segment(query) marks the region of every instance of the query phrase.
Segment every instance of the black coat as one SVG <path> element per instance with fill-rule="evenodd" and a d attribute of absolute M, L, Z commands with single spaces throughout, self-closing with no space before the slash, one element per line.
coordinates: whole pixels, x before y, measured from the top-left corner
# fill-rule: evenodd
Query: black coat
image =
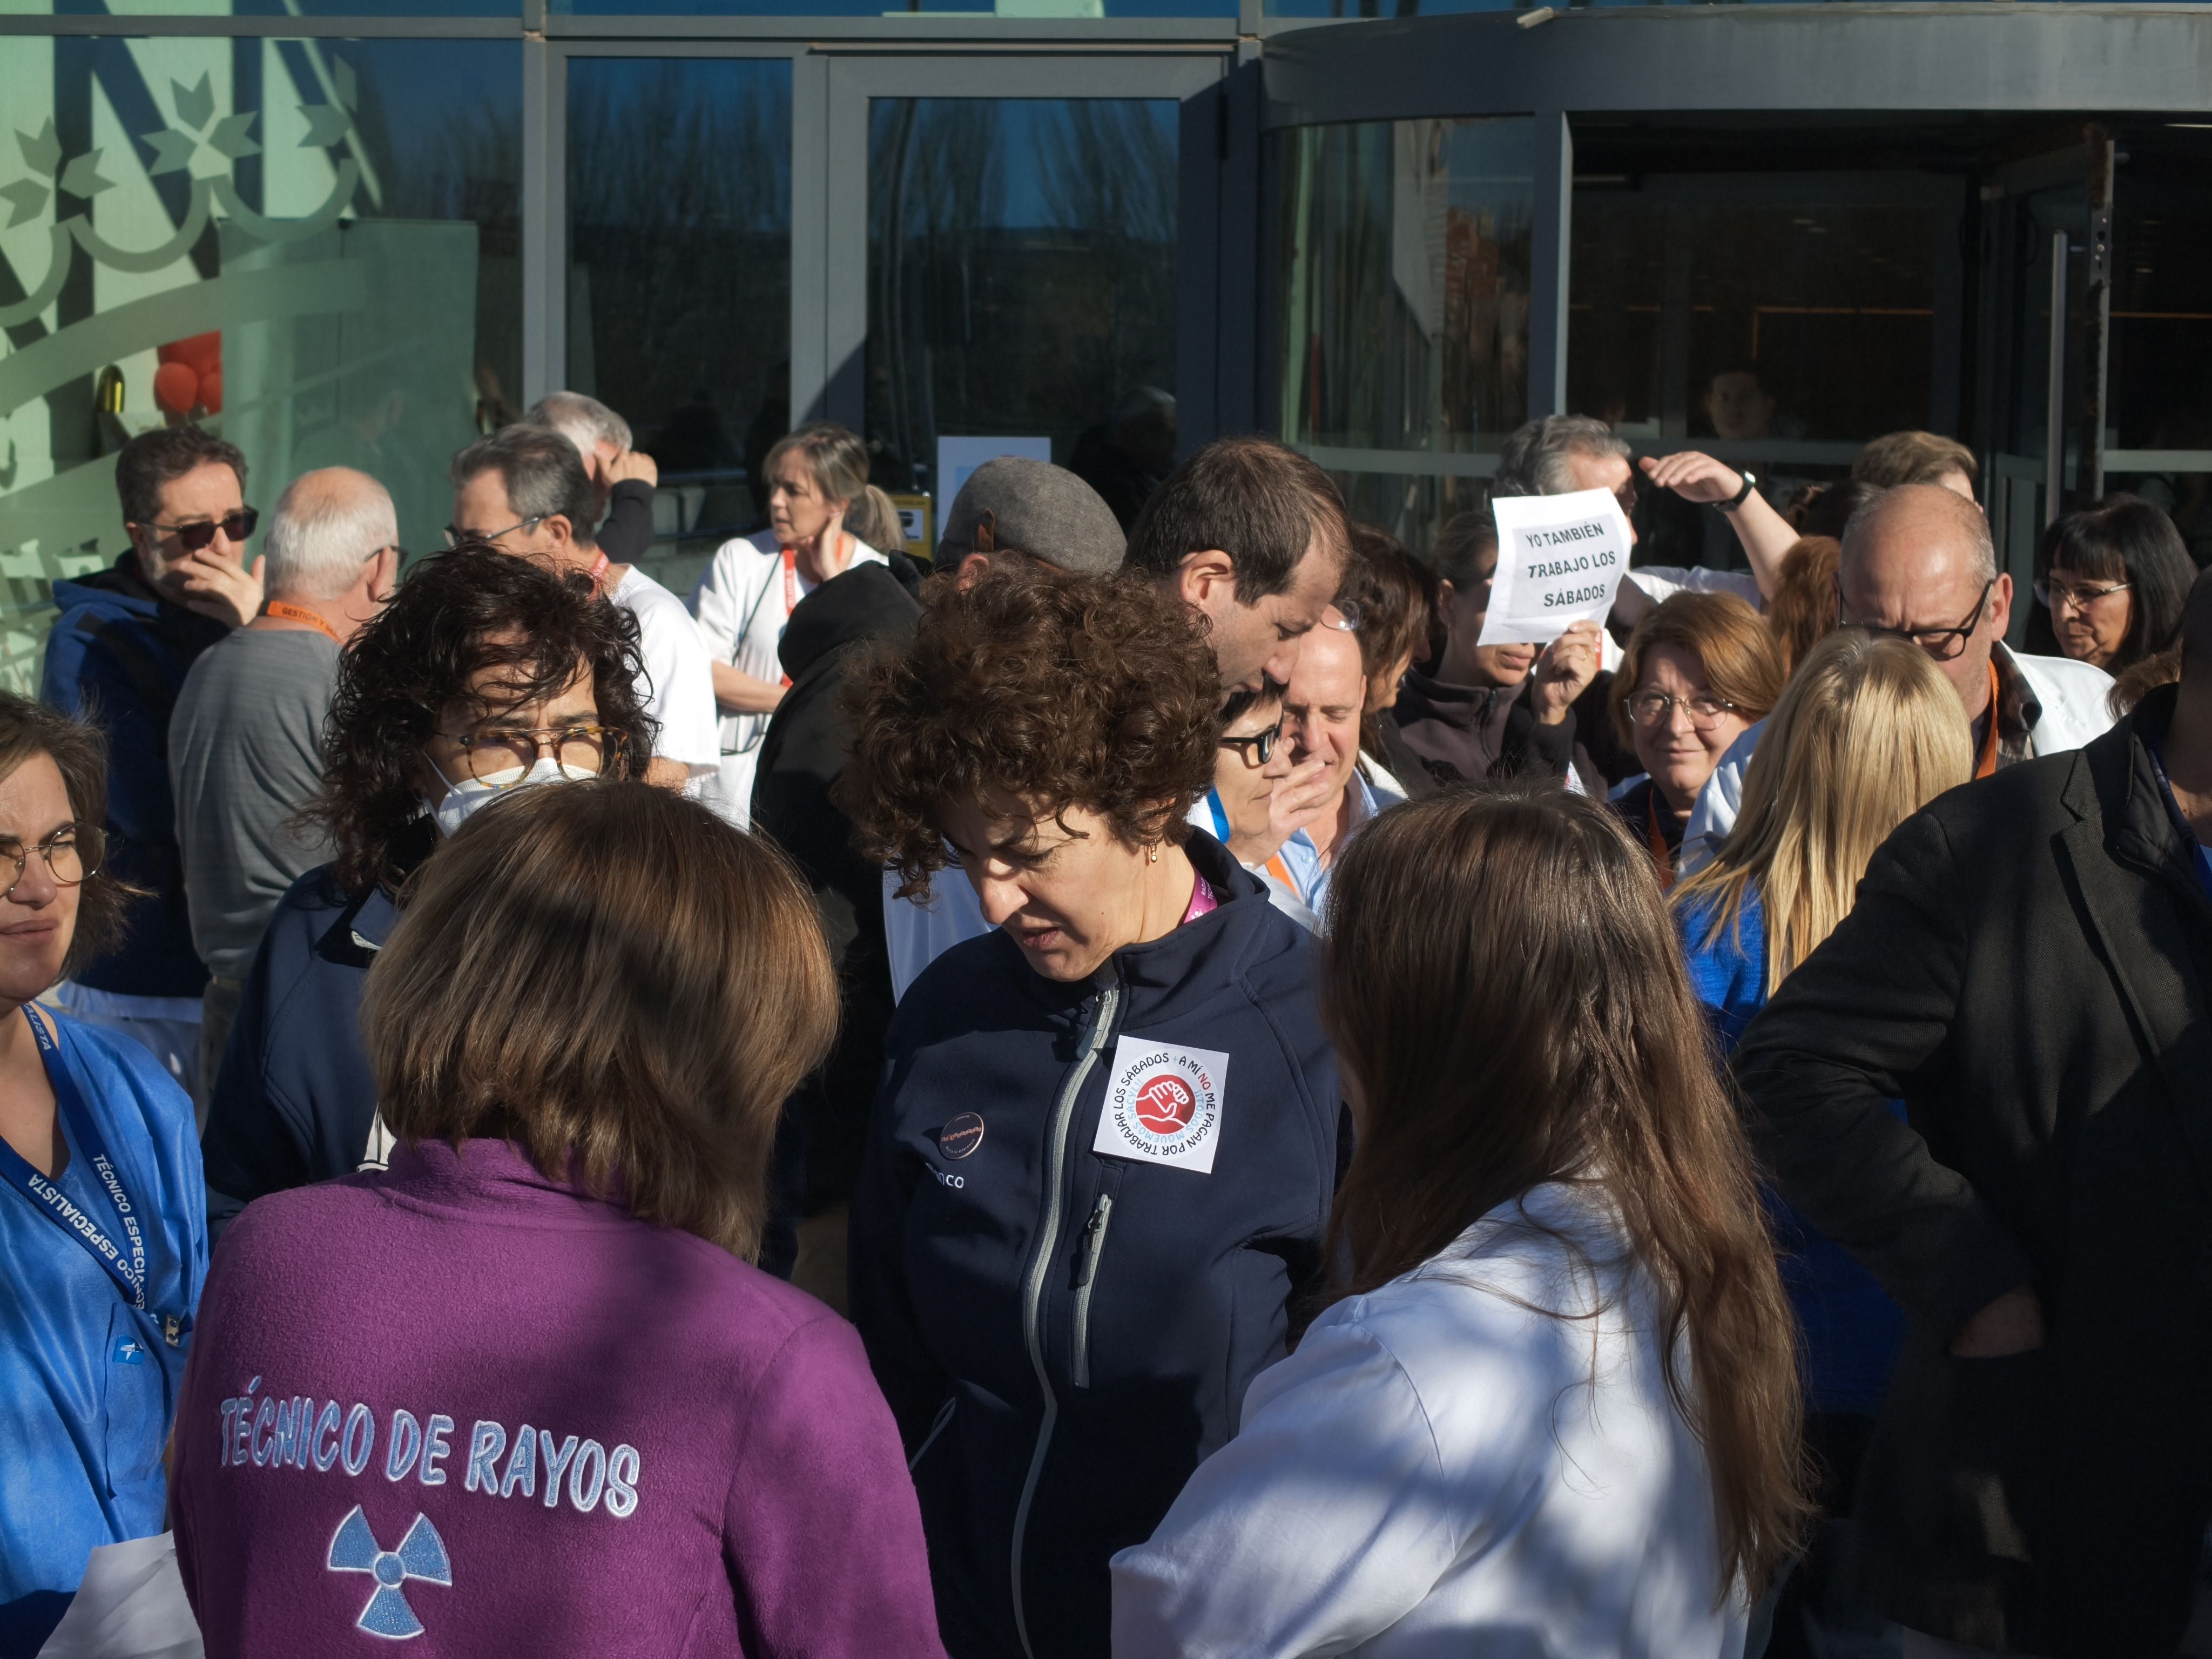
<path fill-rule="evenodd" d="M 2148 750 L 2172 719 L 2175 690 L 2165 687 L 2087 749 L 2028 762 L 1946 794 L 1900 827 L 1874 859 L 1850 916 L 1786 981 L 1748 1030 L 1735 1060 L 1756 1141 L 1786 1197 L 1866 1264 L 1909 1316 L 1907 1339 L 1860 1479 L 1850 1580 L 1872 1606 L 1911 1628 L 1976 1646 L 2062 1655 L 2170 1654 L 2186 1620 L 2212 1498 L 2212 908 L 2197 874 L 2194 846 L 2167 806 Z M 1994 1360 L 1953 1358 L 1948 1340 L 1974 1312 L 2023 1282 L 2042 1298 L 2050 1338 L 2043 1349 Z M 1883 1104 L 1902 1097 L 1910 1127 Z"/>
<path fill-rule="evenodd" d="M 913 638 L 920 609 L 893 569 L 872 562 L 858 564 L 814 590 L 793 611 L 778 651 L 791 683 L 763 738 L 751 806 L 753 828 L 779 843 L 796 862 L 813 893 L 838 971 L 842 1015 L 837 1044 L 822 1069 L 801 1085 L 789 1109 L 804 1143 L 804 1187 L 788 1197 L 804 1214 L 817 1213 L 848 1195 L 858 1174 L 866 1118 L 882 1065 L 884 1033 L 894 1006 L 883 922 L 882 868 L 854 850 L 850 820 L 830 797 L 849 756 L 854 733 L 838 705 L 848 665 L 879 641 L 902 647 Z M 798 1159 L 787 1146 L 782 1160 L 788 1178 Z"/>

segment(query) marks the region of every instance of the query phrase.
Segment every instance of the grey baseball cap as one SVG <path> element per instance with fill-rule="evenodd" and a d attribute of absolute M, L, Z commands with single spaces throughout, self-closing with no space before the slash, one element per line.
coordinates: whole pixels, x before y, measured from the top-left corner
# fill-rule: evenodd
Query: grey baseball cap
<path fill-rule="evenodd" d="M 969 477 L 949 507 L 937 552 L 937 568 L 951 569 L 970 552 L 1015 550 L 1056 567 L 1081 574 L 1108 574 L 1120 570 L 1126 551 L 1126 537 L 1109 507 L 1091 487 L 1066 469 L 1030 459 L 1004 457 L 986 462 Z"/>

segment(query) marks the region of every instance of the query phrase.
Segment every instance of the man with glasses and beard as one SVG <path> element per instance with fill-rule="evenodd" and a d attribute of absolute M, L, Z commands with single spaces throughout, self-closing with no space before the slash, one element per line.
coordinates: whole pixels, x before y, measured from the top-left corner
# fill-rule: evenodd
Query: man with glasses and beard
<path fill-rule="evenodd" d="M 109 568 L 52 586 L 58 614 L 46 642 L 40 700 L 70 716 L 95 720 L 108 736 L 108 868 L 118 880 L 154 895 L 137 908 L 123 942 L 95 957 L 57 988 L 59 1000 L 78 1019 L 111 1027 L 145 1046 L 174 1079 L 204 1102 L 198 1051 L 206 968 L 194 951 L 167 760 L 171 718 L 187 673 L 201 653 L 262 610 L 262 560 L 245 560 L 258 514 L 243 499 L 247 465 L 240 449 L 193 425 L 149 431 L 128 441 L 116 457 L 116 480 L 129 547 Z"/>

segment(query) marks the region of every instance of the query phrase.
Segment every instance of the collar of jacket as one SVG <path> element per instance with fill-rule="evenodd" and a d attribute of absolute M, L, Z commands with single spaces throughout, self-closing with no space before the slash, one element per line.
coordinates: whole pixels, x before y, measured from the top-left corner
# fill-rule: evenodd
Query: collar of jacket
<path fill-rule="evenodd" d="M 2153 689 L 2112 731 L 2081 750 L 2085 765 L 2076 769 L 2065 795 L 2066 805 L 2081 818 L 2101 817 L 2106 848 L 2116 860 L 2154 876 L 2181 894 L 2201 920 L 2212 921 L 2212 901 L 2208 901 L 2195 866 L 2195 853 L 2168 807 L 2152 750 L 2163 743 L 2177 705 L 2179 687 L 2170 684 Z"/>
<path fill-rule="evenodd" d="M 1232 980 L 1262 932 L 1279 923 L 1303 936 L 1303 932 L 1269 903 L 1266 884 L 1245 869 L 1212 836 L 1194 828 L 1183 848 L 1200 876 L 1210 883 L 1221 901 L 1215 909 L 1155 939 L 1117 951 L 1089 981 L 1065 985 L 1026 970 L 1025 976 L 1043 1001 L 1057 1012 L 1077 1006 L 1104 987 L 1119 984 L 1123 995 L 1116 1027 L 1154 1023 L 1192 997 L 1212 992 Z M 1006 948 L 1019 954 L 1009 939 Z"/>
<path fill-rule="evenodd" d="M 1996 702 L 2000 749 L 2008 764 L 2031 757 L 2034 752 L 2032 746 L 2033 733 L 2042 718 L 2043 708 L 2033 689 L 2013 659 L 2013 654 L 2002 641 L 1994 646 L 1991 660 L 1997 672 L 1998 693 Z"/>
<path fill-rule="evenodd" d="M 853 565 L 805 597 L 792 611 L 777 651 L 782 671 L 794 681 L 839 646 L 878 636 L 902 640 L 912 637 L 920 608 L 888 566 L 870 562 Z"/>

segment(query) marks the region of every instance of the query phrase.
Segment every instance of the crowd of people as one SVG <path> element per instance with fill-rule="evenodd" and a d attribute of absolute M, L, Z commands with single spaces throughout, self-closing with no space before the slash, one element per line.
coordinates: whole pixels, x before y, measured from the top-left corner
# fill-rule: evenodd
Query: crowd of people
<path fill-rule="evenodd" d="M 1454 516 L 1424 550 L 1357 522 L 1312 461 L 1259 437 L 1212 441 L 1127 502 L 1039 460 L 991 461 L 948 503 L 938 545 L 911 550 L 853 432 L 804 426 L 767 454 L 769 528 L 719 548 L 687 603 L 645 574 L 656 470 L 614 410 L 567 392 L 456 455 L 445 548 L 410 560 L 386 491 L 346 468 L 289 480 L 262 528 L 237 448 L 191 424 L 134 438 L 116 464 L 129 550 L 110 570 L 60 585 L 40 699 L 0 696 L 0 1656 L 100 1652 L 88 1562 L 132 1547 L 138 1621 L 185 1653 L 287 1656 L 429 1635 L 430 1651 L 1065 1657 L 1502 1654 L 1672 1658 L 2212 1654 L 2212 1449 L 2202 1442 L 2212 1127 L 2199 1059 L 2212 1024 L 2212 590 L 2162 512 L 2122 495 L 2057 517 L 2040 541 L 2025 629 L 1960 444 L 1904 432 L 1786 508 L 1709 455 L 1644 457 L 1595 419 L 1532 421 L 1504 445 L 1496 494 L 1661 495 L 1736 547 L 1743 569 L 1632 568 L 1610 611 L 1539 646 L 1484 641 L 1501 543 L 1488 510 Z"/>

